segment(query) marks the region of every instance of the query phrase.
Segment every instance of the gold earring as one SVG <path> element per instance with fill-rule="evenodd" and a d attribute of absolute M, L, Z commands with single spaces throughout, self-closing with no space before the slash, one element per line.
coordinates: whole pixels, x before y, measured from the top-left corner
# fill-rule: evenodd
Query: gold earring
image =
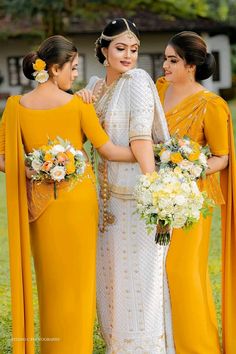
<path fill-rule="evenodd" d="M 58 83 L 54 75 L 53 79 L 53 83 L 57 86 L 58 86 Z"/>
<path fill-rule="evenodd" d="M 106 58 L 103 63 L 104 67 L 108 67 L 110 65 L 107 59 L 108 58 Z"/>

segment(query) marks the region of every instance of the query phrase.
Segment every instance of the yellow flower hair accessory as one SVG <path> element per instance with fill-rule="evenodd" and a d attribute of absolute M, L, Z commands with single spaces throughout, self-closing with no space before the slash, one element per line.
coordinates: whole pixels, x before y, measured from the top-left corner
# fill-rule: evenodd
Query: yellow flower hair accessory
<path fill-rule="evenodd" d="M 36 82 L 42 83 L 46 82 L 49 78 L 49 74 L 48 73 L 46 69 L 45 71 L 46 66 L 46 62 L 41 59 L 36 59 L 35 63 L 33 63 L 33 69 L 36 71 L 33 74 L 34 77 Z"/>

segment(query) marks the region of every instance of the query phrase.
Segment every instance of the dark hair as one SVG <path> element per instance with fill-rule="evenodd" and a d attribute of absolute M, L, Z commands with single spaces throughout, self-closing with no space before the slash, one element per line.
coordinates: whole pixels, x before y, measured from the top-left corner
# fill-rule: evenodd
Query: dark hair
<path fill-rule="evenodd" d="M 23 70 L 25 77 L 31 80 L 34 80 L 33 71 L 34 73 L 33 64 L 37 59 L 45 60 L 46 66 L 45 70 L 50 70 L 50 67 L 54 64 L 58 64 L 60 68 L 66 63 L 74 59 L 77 52 L 77 49 L 74 44 L 64 37 L 59 35 L 55 35 L 50 37 L 43 41 L 37 51 L 31 52 L 24 57 L 23 62 Z"/>
<path fill-rule="evenodd" d="M 176 52 L 181 58 L 185 60 L 187 64 L 192 64 L 196 65 L 196 70 L 195 77 L 196 81 L 204 80 L 210 77 L 214 73 L 215 69 L 215 59 L 212 54 L 207 52 L 207 47 L 205 42 L 201 36 L 194 32 L 188 31 L 184 31 L 175 35 L 169 40 L 168 45 L 172 46 Z"/>
<path fill-rule="evenodd" d="M 139 39 L 140 39 L 140 37 L 138 29 L 137 29 L 135 24 L 129 20 L 126 19 L 124 22 L 124 18 L 115 18 L 115 19 L 109 22 L 106 26 L 103 31 L 103 34 L 110 37 L 115 36 L 121 34 L 127 30 L 127 27 L 125 22 L 126 21 L 127 21 L 129 27 L 131 32 L 133 32 L 135 36 Z M 103 63 L 106 59 L 102 52 L 102 48 L 108 48 L 111 42 L 100 37 L 99 37 L 95 44 L 95 54 L 97 58 L 100 63 Z"/>

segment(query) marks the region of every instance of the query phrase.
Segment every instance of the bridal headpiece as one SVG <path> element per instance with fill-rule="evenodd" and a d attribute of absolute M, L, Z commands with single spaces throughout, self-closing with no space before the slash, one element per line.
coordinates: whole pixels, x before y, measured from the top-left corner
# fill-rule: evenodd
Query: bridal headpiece
<path fill-rule="evenodd" d="M 140 41 L 136 35 L 131 31 L 128 23 L 126 19 L 122 18 L 126 26 L 126 30 L 123 32 L 113 36 L 110 36 L 104 35 L 103 31 L 101 35 L 98 39 L 98 41 L 102 41 L 100 40 L 103 39 L 107 41 L 111 41 L 125 34 L 127 34 L 130 39 L 133 38 L 135 38 L 137 42 L 138 45 L 140 45 Z M 113 21 L 112 24 L 115 24 L 116 22 L 117 21 Z M 134 25 L 135 27 L 135 24 Z"/>

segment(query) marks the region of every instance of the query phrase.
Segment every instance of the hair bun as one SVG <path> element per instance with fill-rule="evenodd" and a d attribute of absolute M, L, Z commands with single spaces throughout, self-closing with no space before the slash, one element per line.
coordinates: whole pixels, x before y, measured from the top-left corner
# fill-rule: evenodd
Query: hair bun
<path fill-rule="evenodd" d="M 214 73 L 216 65 L 216 62 L 214 57 L 213 54 L 207 52 L 204 63 L 201 65 L 197 65 L 196 72 L 196 80 L 204 80 L 208 78 Z"/>
<path fill-rule="evenodd" d="M 33 62 L 34 64 L 37 58 L 38 60 L 38 56 L 37 52 L 31 52 L 25 56 L 23 60 L 23 72 L 26 78 L 28 78 L 30 80 L 34 80 L 34 76 L 32 74 L 34 73 L 33 64 Z"/>

